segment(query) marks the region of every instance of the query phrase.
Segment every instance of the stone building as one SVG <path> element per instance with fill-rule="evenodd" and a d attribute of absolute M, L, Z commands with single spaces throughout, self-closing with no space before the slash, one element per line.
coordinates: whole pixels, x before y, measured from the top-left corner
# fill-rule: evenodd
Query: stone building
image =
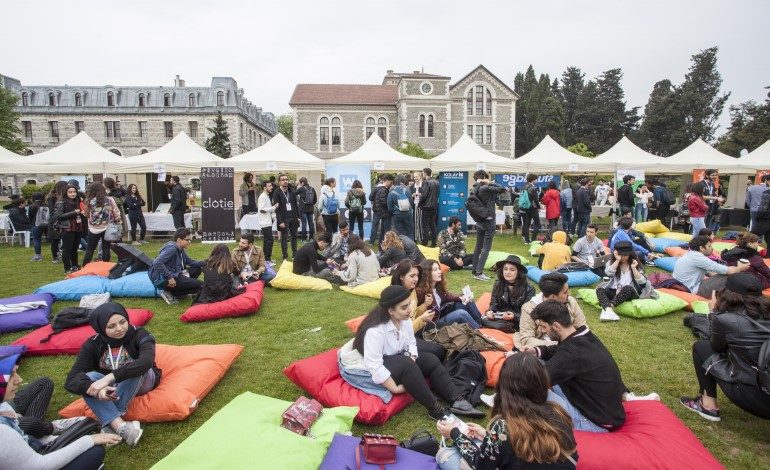
<path fill-rule="evenodd" d="M 20 123 L 22 137 L 27 143 L 30 153 L 38 153 L 56 146 L 83 130 L 98 143 L 118 155 L 131 156 L 146 153 L 163 145 L 180 132 L 185 132 L 196 142 L 203 146 L 218 112 L 221 111 L 227 123 L 233 156 L 242 153 L 266 143 L 278 130 L 274 113 L 265 112 L 247 99 L 232 77 L 213 77 L 209 87 L 189 87 L 177 74 L 173 86 L 72 86 L 66 85 L 28 86 L 13 78 L 4 77 L 0 85 L 20 96 L 16 110 L 21 114 Z"/>
<path fill-rule="evenodd" d="M 465 132 L 484 148 L 499 155 L 513 158 L 515 146 L 515 107 L 518 96 L 513 90 L 481 64 L 452 85 L 450 77 L 419 72 L 396 73 L 389 69 L 381 85 L 319 84 L 297 84 L 289 103 L 293 111 L 295 144 L 319 158 L 330 159 L 345 155 L 359 148 L 368 137 L 375 132 L 395 149 L 403 141 L 416 142 L 433 155 L 443 153 Z"/>

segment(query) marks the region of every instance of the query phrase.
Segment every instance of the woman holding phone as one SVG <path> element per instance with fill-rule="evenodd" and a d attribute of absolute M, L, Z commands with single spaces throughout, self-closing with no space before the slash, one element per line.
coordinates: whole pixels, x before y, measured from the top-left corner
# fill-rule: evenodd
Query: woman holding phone
<path fill-rule="evenodd" d="M 481 315 L 476 306 L 469 298 L 462 297 L 449 293 L 439 261 L 426 259 L 419 264 L 422 273 L 416 289 L 418 301 L 425 298 L 427 294 L 431 294 L 431 304 L 427 308 L 435 314 L 432 320 L 436 323 L 436 327 L 440 327 L 455 323 L 466 323 L 474 329 L 480 329 Z"/>

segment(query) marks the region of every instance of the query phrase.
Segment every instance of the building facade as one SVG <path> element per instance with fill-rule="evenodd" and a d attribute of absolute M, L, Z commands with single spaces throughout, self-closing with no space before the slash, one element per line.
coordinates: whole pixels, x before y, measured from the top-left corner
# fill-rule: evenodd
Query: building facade
<path fill-rule="evenodd" d="M 184 81 L 177 76 L 172 87 L 110 86 L 28 86 L 13 78 L 3 76 L 2 85 L 19 96 L 15 110 L 21 114 L 20 123 L 21 132 L 31 154 L 51 149 L 82 131 L 113 153 L 125 156 L 134 156 L 159 148 L 180 132 L 185 132 L 196 142 L 203 146 L 210 133 L 207 128 L 214 126 L 214 120 L 220 110 L 227 123 L 233 155 L 243 153 L 267 142 L 278 131 L 275 116 L 250 102 L 232 77 L 213 77 L 209 87 L 187 87 Z"/>
<path fill-rule="evenodd" d="M 449 77 L 418 72 L 398 73 L 389 70 L 380 85 L 297 84 L 289 104 L 293 112 L 295 145 L 320 158 L 331 159 L 350 153 L 360 147 L 371 134 L 376 133 L 386 142 L 396 149 L 404 140 L 417 143 L 429 153 L 437 155 L 451 147 L 465 132 L 482 147 L 498 155 L 513 158 L 515 146 L 515 106 L 519 95 L 483 66 L 479 66 L 452 85 Z"/>

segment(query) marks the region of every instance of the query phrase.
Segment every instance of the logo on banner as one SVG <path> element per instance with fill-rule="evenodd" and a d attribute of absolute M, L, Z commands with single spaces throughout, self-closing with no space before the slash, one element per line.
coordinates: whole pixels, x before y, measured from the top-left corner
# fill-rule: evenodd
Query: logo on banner
<path fill-rule="evenodd" d="M 234 212 L 235 208 L 234 193 L 234 167 L 202 167 L 201 172 L 201 213 L 204 243 L 221 242 L 235 241 L 235 227 Z"/>
<path fill-rule="evenodd" d="M 353 182 L 358 179 L 356 174 L 348 175 L 343 175 L 345 174 L 339 176 L 340 190 L 342 192 L 346 192 L 352 189 Z"/>
<path fill-rule="evenodd" d="M 513 188 L 524 188 L 526 181 L 526 173 L 520 173 L 518 174 L 499 174 L 495 175 L 495 181 L 502 186 Z M 535 187 L 543 188 L 547 187 L 550 181 L 555 181 L 557 185 L 560 184 L 561 178 L 559 175 L 546 174 L 548 175 L 539 175 L 535 183 Z"/>

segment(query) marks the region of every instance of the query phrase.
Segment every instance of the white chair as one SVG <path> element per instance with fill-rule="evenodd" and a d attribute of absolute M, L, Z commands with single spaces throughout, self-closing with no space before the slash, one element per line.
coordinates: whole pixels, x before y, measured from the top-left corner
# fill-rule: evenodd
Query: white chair
<path fill-rule="evenodd" d="M 31 238 L 31 231 L 27 230 L 21 231 L 17 231 L 14 226 L 12 221 L 9 216 L 8 222 L 11 228 L 12 233 L 11 238 L 11 245 L 14 246 L 16 237 L 18 234 L 20 243 L 23 243 L 25 247 L 29 247 Z"/>

